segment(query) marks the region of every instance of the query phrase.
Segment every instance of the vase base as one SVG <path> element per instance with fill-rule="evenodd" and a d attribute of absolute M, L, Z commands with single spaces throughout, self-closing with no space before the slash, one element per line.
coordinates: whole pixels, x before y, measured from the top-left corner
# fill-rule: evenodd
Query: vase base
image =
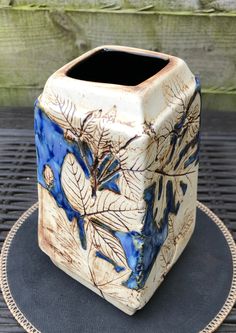
<path fill-rule="evenodd" d="M 51 258 L 50 258 L 54 265 L 56 266 L 67 274 L 74 279 L 83 285 L 87 288 L 91 290 L 97 294 L 116 307 L 120 310 L 131 316 L 139 309 L 134 309 L 128 306 L 126 306 L 122 303 L 113 298 L 106 294 L 101 292 L 101 291 L 92 284 L 87 281 L 76 274 L 67 269 L 63 264 L 57 262 Z M 46 252 L 43 250 L 42 248 L 43 252 Z"/>

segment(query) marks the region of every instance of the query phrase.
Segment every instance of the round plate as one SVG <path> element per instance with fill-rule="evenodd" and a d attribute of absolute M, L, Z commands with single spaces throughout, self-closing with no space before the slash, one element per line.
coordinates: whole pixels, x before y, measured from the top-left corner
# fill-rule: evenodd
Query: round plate
<path fill-rule="evenodd" d="M 10 232 L 3 246 L 1 261 L 1 282 L 3 294 L 10 311 L 27 332 L 58 333 L 67 333 L 84 332 L 91 333 L 104 332 L 121 333 L 125 332 L 134 333 L 154 333 L 182 333 L 213 332 L 222 322 L 233 306 L 236 299 L 236 248 L 232 237 L 224 225 L 210 210 L 198 202 L 196 227 L 192 237 L 181 257 L 168 274 L 162 284 L 147 305 L 131 318 L 82 285 L 77 282 L 56 267 L 46 255 L 39 249 L 37 241 L 37 221 L 38 215 L 37 204 L 31 207 L 16 223 Z"/>

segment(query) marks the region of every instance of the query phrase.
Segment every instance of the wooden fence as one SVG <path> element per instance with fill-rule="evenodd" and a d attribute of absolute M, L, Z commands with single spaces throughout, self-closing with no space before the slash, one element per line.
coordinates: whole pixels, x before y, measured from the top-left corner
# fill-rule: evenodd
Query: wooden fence
<path fill-rule="evenodd" d="M 32 105 L 34 100 L 40 93 L 48 76 L 65 63 L 94 47 L 105 44 L 117 44 L 149 49 L 171 54 L 178 56 L 184 59 L 194 73 L 200 74 L 202 85 L 204 108 L 219 110 L 236 110 L 236 0 L 230 0 L 167 0 L 148 1 L 122 0 L 107 1 L 95 0 L 51 0 L 47 1 L 39 0 L 0 0 L 0 105 Z"/>

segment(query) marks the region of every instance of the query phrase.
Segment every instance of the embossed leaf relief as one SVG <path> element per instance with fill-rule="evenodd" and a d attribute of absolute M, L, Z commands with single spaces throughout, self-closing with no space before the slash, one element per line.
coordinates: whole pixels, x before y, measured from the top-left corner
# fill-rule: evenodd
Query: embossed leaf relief
<path fill-rule="evenodd" d="M 47 115 L 50 119 L 54 121 L 63 128 L 68 130 L 72 129 L 72 131 L 77 126 L 76 121 L 77 123 L 77 120 L 75 116 L 77 109 L 75 105 L 69 99 L 65 100 L 59 95 L 55 94 L 51 90 L 47 90 L 43 96 L 44 110 Z"/>
<path fill-rule="evenodd" d="M 112 228 L 113 230 L 126 231 L 137 229 L 138 221 L 141 229 L 142 225 L 141 221 L 142 221 L 145 208 L 142 203 L 136 203 L 128 199 L 109 190 L 97 191 L 96 196 L 92 197 L 92 185 L 89 178 L 86 178 L 83 170 L 73 154 L 68 154 L 65 158 L 62 169 L 61 178 L 62 186 L 68 200 L 74 209 L 80 212 L 82 218 L 85 218 L 89 221 L 93 219 L 97 219 L 106 226 Z"/>
<path fill-rule="evenodd" d="M 196 172 L 198 162 L 199 120 L 199 89 L 197 84 L 192 96 L 188 98 L 190 89 L 177 76 L 175 80 L 163 85 L 163 92 L 166 102 L 167 108 L 173 108 L 172 116 L 160 123 L 151 121 L 145 121 L 137 135 L 132 132 L 123 133 L 120 139 L 119 133 L 114 134 L 110 129 L 116 119 L 116 107 L 109 110 L 93 110 L 88 112 L 75 105 L 70 101 L 49 91 L 45 99 L 45 112 L 51 120 L 60 126 L 63 138 L 67 148 L 63 163 L 56 169 L 49 165 L 44 166 L 43 176 L 46 187 L 52 194 L 60 207 L 66 207 L 68 219 L 72 222 L 70 232 L 79 242 L 78 252 L 87 253 L 88 276 L 91 282 L 101 291 L 113 293 L 111 285 L 121 288 L 125 285 L 132 290 L 142 288 L 160 248 L 163 266 L 168 267 L 174 254 L 173 246 L 177 241 L 179 237 L 185 237 L 191 226 L 185 222 L 179 229 L 178 238 L 173 234 L 172 221 L 177 214 L 186 193 L 191 186 L 191 174 Z M 130 239 L 130 244 L 137 244 L 140 258 L 144 255 L 144 242 L 152 248 L 152 253 L 145 265 L 139 262 L 137 258 L 127 258 L 125 252 L 120 233 L 125 233 Z M 64 191 L 66 199 L 59 202 L 57 198 L 57 190 Z M 61 184 L 55 184 L 54 175 Z M 134 259 L 135 265 L 131 264 Z"/>
<path fill-rule="evenodd" d="M 68 223 L 68 218 L 64 210 L 64 209 L 58 207 L 58 206 L 51 194 L 40 185 L 39 186 L 39 190 L 43 193 L 44 201 L 44 209 L 41 213 L 41 222 L 39 225 L 39 240 L 42 239 L 43 243 L 43 247 L 54 261 L 59 263 L 65 266 L 70 272 L 76 271 L 80 271 L 82 275 L 86 278 L 90 279 L 90 274 L 87 268 L 87 256 L 83 252 L 79 250 L 81 247 L 80 241 L 78 237 L 78 233 L 76 219 L 75 219 L 70 223 Z M 45 216 L 44 218 L 44 213 L 50 210 L 50 219 Z"/>
<path fill-rule="evenodd" d="M 91 192 L 91 185 L 89 179 L 86 178 L 84 173 L 80 165 L 76 160 L 74 154 L 68 154 L 65 158 L 62 168 L 61 175 L 61 181 L 63 189 L 72 207 L 81 213 L 81 215 L 85 215 L 88 211 L 90 204 L 92 190 Z"/>
<path fill-rule="evenodd" d="M 112 235 L 111 231 L 106 230 L 105 228 L 101 226 L 99 222 L 94 219 L 90 219 L 88 225 L 86 229 L 91 235 L 91 241 L 94 246 L 97 250 L 103 252 L 101 253 L 115 263 L 115 264 L 120 266 L 120 270 L 125 267 L 128 267 L 125 254 L 122 247 L 121 246 L 120 242 Z"/>
<path fill-rule="evenodd" d="M 144 212 L 144 207 L 108 190 L 98 191 L 96 196 L 92 196 L 93 191 L 90 178 L 86 178 L 85 174 L 80 165 L 73 154 L 67 154 L 64 160 L 61 173 L 61 179 L 62 187 L 69 202 L 73 208 L 79 212 L 84 222 L 84 229 L 87 240 L 87 250 L 93 255 L 89 255 L 89 259 L 88 263 L 91 274 L 91 282 L 100 290 L 107 289 L 107 283 L 112 282 L 122 284 L 124 276 L 128 277 L 131 271 L 128 265 L 126 256 L 120 242 L 113 233 L 117 230 L 122 231 L 128 231 L 137 228 L 136 222 L 140 220 L 140 226 L 142 226 L 142 220 Z M 114 272 L 108 269 L 105 276 L 101 279 L 101 272 L 104 271 L 104 263 L 102 263 L 103 267 L 99 270 L 97 269 L 102 259 L 114 267 Z M 95 260 L 99 263 L 94 266 Z M 121 274 L 122 270 L 126 272 Z"/>
<path fill-rule="evenodd" d="M 168 236 L 164 244 L 161 248 L 159 258 L 160 262 L 163 272 L 167 272 L 171 266 L 172 262 L 180 250 L 181 252 L 183 248 L 179 246 L 179 240 L 183 240 L 186 244 L 189 239 L 193 230 L 194 226 L 193 220 L 194 216 L 194 211 L 187 209 L 184 213 L 179 224 L 175 226 L 173 216 L 169 218 L 168 229 Z"/>
<path fill-rule="evenodd" d="M 65 131 L 65 139 L 77 142 L 84 159 L 92 177 L 94 194 L 99 189 L 107 188 L 132 200 L 142 200 L 142 189 L 153 180 L 154 174 L 166 177 L 173 177 L 191 174 L 196 171 L 196 166 L 198 161 L 199 123 L 200 112 L 199 101 L 199 86 L 197 81 L 195 90 L 189 98 L 190 89 L 177 75 L 175 79 L 163 85 L 163 93 L 167 106 L 175 110 L 171 118 L 159 127 L 157 118 L 157 124 L 145 121 L 143 125 L 143 134 L 131 136 L 125 143 L 123 138 L 120 143 L 111 136 L 109 125 L 115 121 L 116 115 L 116 108 L 114 107 L 110 110 L 97 110 L 86 112 L 75 105 L 69 100 L 48 91 L 45 100 L 45 111 L 50 118 L 58 123 Z M 75 115 L 79 114 L 79 118 Z"/>
<path fill-rule="evenodd" d="M 164 122 L 161 127 L 159 127 L 157 118 L 157 123 L 152 122 L 152 121 L 144 123 L 144 132 L 150 139 L 150 143 L 147 149 L 153 149 L 155 152 L 154 157 L 147 168 L 149 171 L 166 176 L 179 176 L 189 174 L 195 171 L 198 162 L 199 144 L 199 120 L 200 116 L 199 89 L 200 89 L 198 81 L 196 83 L 196 87 L 191 96 L 189 96 L 190 88 L 177 76 L 175 79 L 163 85 L 163 93 L 167 106 L 173 110 L 171 118 Z"/>
<path fill-rule="evenodd" d="M 43 97 L 44 109 L 48 117 L 62 127 L 65 131 L 65 137 L 70 140 L 74 141 L 89 142 L 99 154 L 99 149 L 104 154 L 103 148 L 107 147 L 107 141 L 109 134 L 109 126 L 108 129 L 104 127 L 104 123 L 114 123 L 116 116 L 116 110 L 115 106 L 106 111 L 100 109 L 89 111 L 77 106 L 69 99 L 54 93 L 52 90 L 48 89 L 44 93 Z"/>
<path fill-rule="evenodd" d="M 126 152 L 129 145 L 131 146 L 128 151 L 132 156 L 137 154 L 137 149 L 134 149 L 135 145 L 131 145 L 138 137 L 134 135 L 128 138 L 126 142 L 123 140 L 117 144 L 110 130 L 110 125 L 115 122 L 116 114 L 116 108 L 114 107 L 106 111 L 102 110 L 96 110 L 85 112 L 78 107 L 69 100 L 64 98 L 50 90 L 45 92 L 44 101 L 44 109 L 47 116 L 61 126 L 64 130 L 64 135 L 67 141 L 77 142 L 86 166 L 90 170 L 91 178 L 93 185 L 93 193 L 96 193 L 97 190 L 108 189 L 123 195 L 132 200 L 142 200 L 142 192 L 141 179 L 143 175 L 139 175 L 130 170 Z M 79 114 L 79 118 L 75 115 Z"/>
<path fill-rule="evenodd" d="M 43 172 L 43 176 L 46 184 L 49 188 L 53 185 L 54 177 L 53 172 L 49 165 L 46 165 Z"/>
<path fill-rule="evenodd" d="M 161 217 L 160 213 L 162 210 L 160 206 L 164 203 L 162 199 L 165 194 L 166 185 L 170 179 L 175 187 L 176 195 L 181 203 L 188 188 L 192 186 L 190 176 L 197 171 L 199 150 L 199 129 L 200 107 L 200 90 L 199 83 L 196 79 L 196 85 L 192 95 L 189 95 L 190 88 L 177 76 L 175 79 L 168 82 L 163 85 L 163 94 L 165 98 L 167 106 L 172 109 L 171 117 L 160 125 L 158 119 L 155 124 L 153 121 L 143 123 L 143 134 L 150 138 L 146 147 L 146 159 L 144 163 L 142 160 L 142 154 L 138 155 L 132 166 L 129 164 L 130 169 L 129 174 L 138 175 L 142 174 L 146 180 L 155 179 L 158 184 L 157 198 L 154 209 L 159 209 L 155 220 L 160 221 Z M 129 146 L 125 154 L 129 155 Z"/>
<path fill-rule="evenodd" d="M 170 150 L 167 156 L 167 161 L 168 163 L 172 162 L 173 173 L 178 173 L 183 171 L 186 173 L 190 173 L 194 168 L 198 162 L 199 144 L 199 129 L 200 107 L 200 94 L 199 96 L 200 86 L 198 81 L 196 78 L 196 87 L 192 94 L 188 98 L 188 92 L 190 88 L 177 76 L 176 79 L 163 86 L 163 93 L 166 99 L 166 102 L 169 107 L 174 106 L 176 111 L 177 117 L 176 123 L 168 128 L 170 135 Z"/>

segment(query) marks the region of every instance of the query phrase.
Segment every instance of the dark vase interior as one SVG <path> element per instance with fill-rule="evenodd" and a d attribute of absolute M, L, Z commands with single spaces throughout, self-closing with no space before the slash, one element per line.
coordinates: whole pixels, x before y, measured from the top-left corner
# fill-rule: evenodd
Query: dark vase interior
<path fill-rule="evenodd" d="M 137 85 L 154 75 L 161 70 L 168 64 L 168 60 L 165 60 L 158 57 L 149 56 L 141 54 L 137 54 L 107 49 L 101 49 L 74 66 L 67 72 L 67 76 L 76 79 L 88 81 L 132 86 Z"/>

